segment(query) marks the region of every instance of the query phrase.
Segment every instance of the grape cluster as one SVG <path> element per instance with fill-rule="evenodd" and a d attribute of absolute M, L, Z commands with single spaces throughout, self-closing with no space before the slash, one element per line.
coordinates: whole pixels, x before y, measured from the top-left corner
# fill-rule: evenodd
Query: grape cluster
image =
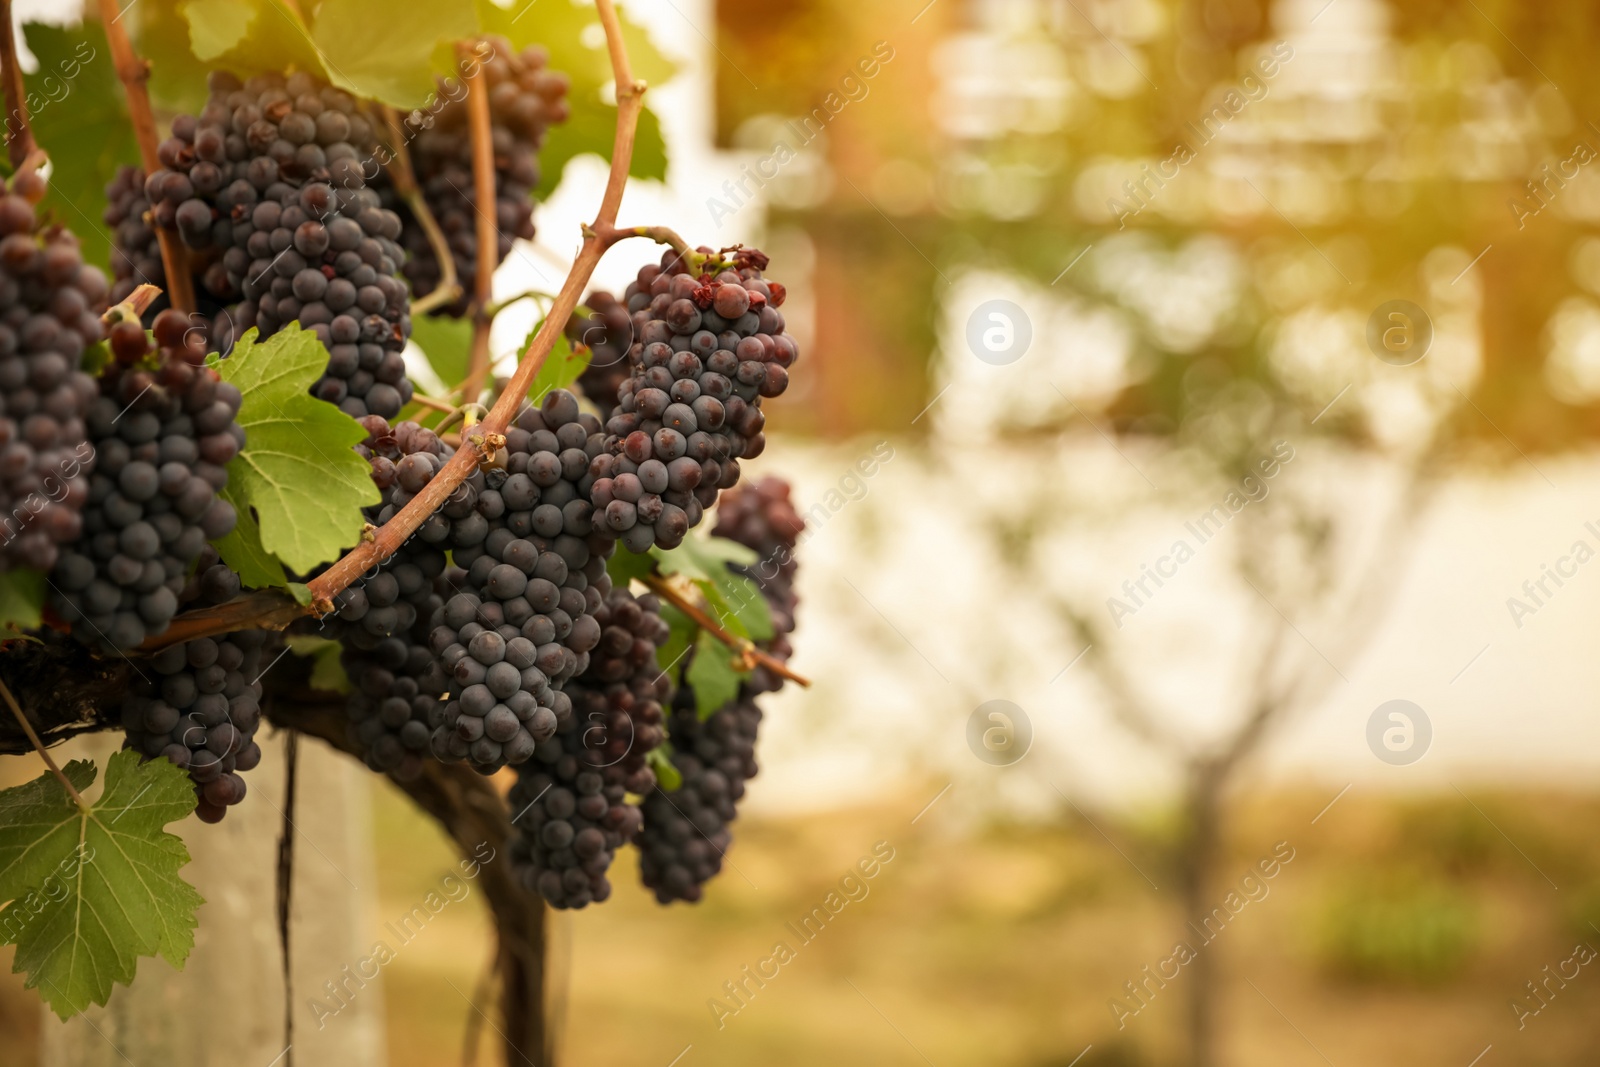
<path fill-rule="evenodd" d="M 145 191 L 145 174 L 138 166 L 123 165 L 105 188 L 108 203 L 102 218 L 111 228 L 114 249 L 112 262 L 113 276 L 109 301 L 114 304 L 122 302 L 141 284 L 153 284 L 165 289 L 166 283 L 159 242 Z"/>
<path fill-rule="evenodd" d="M 557 389 L 546 396 L 541 408 L 526 408 L 507 431 L 504 467 L 475 473 L 444 508 L 421 527 L 422 538 L 450 544 L 453 561 L 466 570 L 461 587 L 435 614 L 429 642 L 453 681 L 448 702 L 438 712 L 431 748 L 443 760 L 468 760 L 484 774 L 523 761 L 571 715 L 571 703 L 561 686 L 585 669 L 602 632 L 595 617 L 610 586 L 605 564 L 613 542 L 594 533 L 591 510 L 582 492 L 592 458 L 604 443 L 597 419 L 581 413 L 573 394 Z"/>
<path fill-rule="evenodd" d="M 98 316 L 105 306 L 109 286 L 99 269 L 84 264 L 75 238 L 60 227 L 41 228 L 29 198 L 21 194 L 22 187 L 37 183 L 36 174 L 19 175 L 12 192 L 0 197 L 0 571 L 14 566 L 47 570 L 56 564 L 60 546 L 77 538 L 82 528 L 80 512 L 87 496 L 87 482 L 77 476 L 91 468 L 94 453 L 85 446 L 84 417 L 95 394 L 94 382 L 78 369 L 85 348 L 104 337 Z"/>
<path fill-rule="evenodd" d="M 211 259 L 201 274 L 206 292 L 237 300 L 214 343 L 225 351 L 237 332 L 256 325 L 264 339 L 293 321 L 314 332 L 330 351 L 329 367 L 312 392 L 353 415 L 393 418 L 413 395 L 402 355 L 410 329 L 408 294 L 397 273 L 404 260 L 400 219 L 366 183 L 377 143 L 373 130 L 352 97 L 305 74 L 257 76 L 242 84 L 228 73 L 212 72 L 210 98 L 200 117 L 180 116 L 159 152 L 163 168 L 146 179 L 145 192 L 155 225 L 175 229 L 187 247 Z"/>
<path fill-rule="evenodd" d="M 646 762 L 646 755 L 665 740 L 663 706 L 672 693 L 671 676 L 657 663 L 657 651 L 669 635 L 669 627 L 661 617 L 661 603 L 653 594 L 636 598 L 628 589 L 618 588 L 609 592 L 595 617 L 602 630 L 599 642 L 591 653 L 588 668 L 566 686 L 575 717 L 585 726 L 585 737 L 593 757 L 600 765 L 619 768 L 628 791 L 642 796 L 656 785 L 655 775 Z"/>
<path fill-rule="evenodd" d="M 242 394 L 204 365 L 204 343 L 179 312 L 167 310 L 155 319 L 153 349 L 140 322 L 123 320 L 111 328 L 109 341 L 114 361 L 99 378 L 99 393 L 89 410 L 85 427 L 96 458 L 82 515 L 82 538 L 61 553 L 52 574 L 52 607 L 82 641 L 108 651 L 129 649 L 164 631 L 177 610 L 190 569 L 207 543 L 232 531 L 236 518 L 232 505 L 217 495 L 227 482 L 226 465 L 244 444 L 244 432 L 236 420 Z"/>
<path fill-rule="evenodd" d="M 537 744 L 533 760 L 522 767 L 508 797 L 516 830 L 508 844 L 513 868 L 527 889 L 538 894 L 554 908 L 579 908 L 606 900 L 612 891 L 607 875 L 616 851 L 638 831 L 643 819 L 639 808 L 628 802 L 624 774 L 618 764 L 604 766 L 603 750 L 593 747 L 593 727 L 570 713 L 551 737 Z"/>
<path fill-rule="evenodd" d="M 753 250 L 737 249 L 727 261 L 705 249 L 699 269 L 691 270 L 684 256 L 668 251 L 661 264 L 642 267 L 626 294 L 635 340 L 630 354 L 631 376 L 620 387 L 617 409 L 606 422 L 611 447 L 593 465 L 592 501 L 600 524 L 636 553 L 655 545 L 674 548 L 720 492 L 738 483 L 740 459 L 757 457 L 765 447 L 760 399 L 781 395 L 798 352 L 778 308 L 784 300 L 784 288 L 760 276 L 767 257 Z"/>
<path fill-rule="evenodd" d="M 566 328 L 566 335 L 574 345 L 580 344 L 590 348 L 590 362 L 579 376 L 578 385 L 583 394 L 601 413 L 603 419 L 609 420 L 618 403 L 618 391 L 632 373 L 629 355 L 633 339 L 633 321 L 627 307 L 606 290 L 595 290 L 586 297 L 585 305 L 591 313 L 586 317 L 575 311 Z"/>
<path fill-rule="evenodd" d="M 346 706 L 351 736 L 371 768 L 403 781 L 413 779 L 422 767 L 439 701 L 449 683 L 427 642 L 431 621 L 445 600 L 442 594 L 461 579 L 446 574 L 448 559 L 443 550 L 414 537 L 380 566 L 379 572 L 342 591 L 335 599 L 336 614 L 324 622 L 343 643 L 342 662 L 353 687 Z M 383 499 L 367 512 L 374 525 L 388 520 L 407 495 L 423 488 L 450 451 L 434 432 L 409 421 L 390 426 L 388 422 L 373 414 L 362 419 L 370 435 L 358 449 L 368 460 Z M 407 462 L 407 456 L 428 455 L 428 462 Z"/>
<path fill-rule="evenodd" d="M 141 284 L 153 284 L 164 291 L 144 312 L 147 324 L 170 306 L 167 280 L 153 211 L 146 190 L 146 176 L 141 167 L 123 165 L 106 187 L 107 207 L 103 216 L 113 233 L 111 304 L 122 303 Z M 237 292 L 214 253 L 189 252 L 189 258 L 200 266 L 191 276 L 198 309 L 189 315 L 190 326 L 204 338 L 232 339 L 236 328 L 231 305 L 237 300 Z"/>
<path fill-rule="evenodd" d="M 567 120 L 567 76 L 547 69 L 547 52 L 534 45 L 517 54 L 505 38 L 490 36 L 481 43 L 490 49 L 480 76 L 488 87 L 495 180 L 494 218 L 497 235 L 496 263 L 509 256 L 514 238 L 533 239 L 532 196 L 540 178 L 538 155 L 549 127 Z M 443 312 L 457 316 L 465 314 L 475 284 L 478 217 L 467 104 L 464 99 L 440 107 L 430 126 L 417 134 L 409 149 L 417 184 L 448 242 L 463 295 Z M 435 251 L 403 202 L 387 188 L 385 202 L 403 218 L 402 239 L 410 256 L 404 270 L 417 296 L 431 292 L 439 283 L 441 272 Z"/>
<path fill-rule="evenodd" d="M 701 900 L 705 883 L 718 872 L 731 841 L 730 825 L 749 782 L 758 772 L 754 751 L 762 713 L 755 698 L 780 687 L 782 678 L 760 666 L 743 681 L 734 700 L 700 721 L 692 687 L 683 684 L 675 694 L 668 726 L 673 761 L 683 784 L 672 793 L 657 787 L 642 803 L 643 823 L 634 840 L 639 849 L 641 878 L 661 903 Z M 789 501 L 788 486 L 774 478 L 724 494 L 719 506 L 719 532 L 770 558 L 786 559 L 770 578 L 762 571 L 761 589 L 771 608 L 775 634 L 763 647 L 782 661 L 789 657 L 788 633 L 792 632 L 795 607 L 793 551 L 804 523 Z"/>
<path fill-rule="evenodd" d="M 228 807 L 243 801 L 247 788 L 241 774 L 258 766 L 262 753 L 254 738 L 261 718 L 263 652 L 273 635 L 261 630 L 249 630 L 172 645 L 141 664 L 131 692 L 122 702 L 121 719 L 126 735 L 124 747 L 136 749 L 146 758 L 164 757 L 190 774 L 198 794 L 197 816 L 213 824 L 224 816 Z M 207 545 L 195 574 L 185 585 L 182 598 L 187 608 L 223 603 L 239 593 L 239 579 Z"/>

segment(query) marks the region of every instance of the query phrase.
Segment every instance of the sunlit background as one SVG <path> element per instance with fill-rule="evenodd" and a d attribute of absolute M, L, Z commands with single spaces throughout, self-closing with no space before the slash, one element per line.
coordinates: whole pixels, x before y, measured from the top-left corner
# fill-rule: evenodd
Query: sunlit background
<path fill-rule="evenodd" d="M 926 1064 L 942 1067 L 1276 1067 L 1287 1064 L 1526 1067 L 1592 1064 L 1600 1026 L 1600 723 L 1593 710 L 1600 679 L 1600 192 L 1600 23 L 1589 4 L 1492 0 L 902 0 L 664 1 L 627 5 L 679 70 L 651 93 L 668 141 L 668 181 L 632 184 L 622 220 L 671 225 L 699 244 L 753 243 L 770 253 L 803 354 L 788 394 L 770 407 L 771 444 L 748 473 L 787 477 L 805 517 L 795 667 L 816 682 L 773 699 L 728 865 L 699 907 L 658 908 L 621 857 L 610 903 L 554 920 L 563 1061 L 584 1066 Z M 410 908 L 456 862 L 444 838 L 393 789 L 328 757 L 313 773 L 325 809 L 306 823 L 298 910 L 338 912 L 306 921 L 375 932 Z M 493 949 L 485 910 L 470 894 L 421 934 L 342 1019 L 352 1061 L 427 1066 L 498 1055 L 483 979 Z M 502 295 L 558 285 L 603 183 L 603 160 L 578 159 L 538 214 L 540 233 L 495 279 Z M 0 995 L 5 1063 L 121 1063 L 81 1024 L 66 1033 L 11 976 Z M 812 942 L 791 929 L 875 849 L 893 856 Z M 256 849 L 263 881 L 275 876 L 275 811 L 220 828 Z M 538 311 L 529 304 L 497 323 L 496 347 L 509 359 Z M 596 278 L 619 289 L 649 253 L 622 245 Z M 306 1001 L 343 960 L 295 965 L 295 995 Z M 744 977 L 780 941 L 795 953 L 764 986 Z M 203 892 L 208 826 L 186 826 Z M 22 13 L 70 18 L 65 4 L 40 0 Z"/>

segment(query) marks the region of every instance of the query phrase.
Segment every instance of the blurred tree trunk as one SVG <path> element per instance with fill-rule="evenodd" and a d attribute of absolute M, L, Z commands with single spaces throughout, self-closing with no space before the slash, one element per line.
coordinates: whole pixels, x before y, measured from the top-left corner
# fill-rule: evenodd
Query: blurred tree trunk
<path fill-rule="evenodd" d="M 1186 1019 L 1190 1067 L 1216 1067 L 1216 1015 L 1219 992 L 1215 956 L 1206 943 L 1206 922 L 1212 906 L 1210 894 L 1221 838 L 1221 792 L 1226 778 L 1220 767 L 1209 759 L 1195 762 L 1190 772 L 1188 807 L 1189 826 L 1178 856 L 1180 891 L 1186 927 L 1184 940 L 1193 945 L 1199 955 L 1189 964 L 1189 994 Z"/>

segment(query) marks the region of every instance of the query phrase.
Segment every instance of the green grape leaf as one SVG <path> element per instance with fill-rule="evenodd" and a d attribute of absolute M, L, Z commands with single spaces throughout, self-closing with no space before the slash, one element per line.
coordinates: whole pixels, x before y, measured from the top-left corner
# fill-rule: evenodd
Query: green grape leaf
<path fill-rule="evenodd" d="M 40 146 L 50 155 L 51 167 L 48 193 L 42 205 L 77 235 L 86 262 L 106 264 L 112 254 L 112 236 L 101 219 L 107 205 L 105 187 L 121 165 L 139 163 L 137 145 L 108 45 L 96 22 L 66 28 L 29 22 L 23 29 L 27 45 L 39 62 L 37 70 L 23 76 L 31 128 Z"/>
<path fill-rule="evenodd" d="M 42 611 L 46 595 L 46 579 L 42 572 L 32 570 L 17 569 L 0 573 L 0 629 L 0 641 L 14 633 L 38 628 L 42 622 Z"/>
<path fill-rule="evenodd" d="M 569 75 L 569 120 L 550 130 L 540 156 L 541 181 L 535 195 L 543 199 L 558 185 L 568 160 L 590 152 L 609 160 L 613 146 L 617 112 L 609 88 L 614 79 L 594 4 L 575 0 L 512 0 L 509 9 L 489 0 L 475 0 L 483 32 L 505 36 L 517 51 L 535 43 L 550 52 L 549 68 Z M 672 79 L 678 66 L 662 54 L 642 27 L 618 13 L 633 75 L 654 87 Z M 629 174 L 638 178 L 664 180 L 667 163 L 665 141 L 647 95 L 645 109 L 641 112 Z"/>
<path fill-rule="evenodd" d="M 182 7 L 188 23 L 191 48 L 194 56 L 203 62 L 213 62 L 240 44 L 245 38 L 260 12 L 259 4 L 238 0 L 188 0 Z"/>
<path fill-rule="evenodd" d="M 245 499 L 240 483 L 232 479 L 218 494 L 235 508 L 237 519 L 234 529 L 227 535 L 212 542 L 224 562 L 239 575 L 242 585 L 247 588 L 286 587 L 288 580 L 281 562 L 262 546 L 258 520 Z"/>
<path fill-rule="evenodd" d="M 656 558 L 662 574 L 682 574 L 691 580 L 702 592 L 712 613 L 721 625 L 735 635 L 756 640 L 770 639 L 774 633 L 769 606 L 754 580 L 730 570 L 730 564 L 750 567 L 757 562 L 755 551 L 728 539 L 715 537 L 687 537 L 677 549 L 652 548 L 649 553 Z"/>
<path fill-rule="evenodd" d="M 645 754 L 646 763 L 653 771 L 657 779 L 659 788 L 666 792 L 674 792 L 681 788 L 683 780 L 681 772 L 671 761 L 671 744 L 665 741 Z"/>
<path fill-rule="evenodd" d="M 663 574 L 682 574 L 694 580 L 715 581 L 718 575 L 726 572 L 728 563 L 751 567 L 759 559 L 756 552 L 730 539 L 718 537 L 691 537 L 685 539 L 679 547 L 671 550 L 656 548 L 649 550 L 659 563 Z"/>
<path fill-rule="evenodd" d="M 564 333 L 558 333 L 551 350 L 530 385 L 528 396 L 531 403 L 537 406 L 550 391 L 569 387 L 588 366 L 591 358 L 590 349 L 583 347 L 575 350 Z M 532 329 L 522 345 L 521 352 L 526 352 L 543 323 L 541 319 Z"/>
<path fill-rule="evenodd" d="M 698 633 L 698 627 L 688 616 L 669 603 L 663 603 L 660 612 L 662 619 L 668 623 L 669 637 L 657 650 L 657 661 L 662 671 L 670 674 L 675 682 L 680 664 Z"/>
<path fill-rule="evenodd" d="M 223 379 L 239 388 L 243 397 L 238 419 L 248 438 L 245 447 L 228 465 L 229 481 L 258 515 L 261 546 L 294 572 L 307 573 L 357 542 L 366 521 L 361 508 L 378 503 L 381 496 L 371 480 L 369 463 L 351 449 L 366 438 L 365 428 L 335 406 L 310 396 L 308 391 L 327 366 L 327 351 L 314 334 L 292 324 L 265 342 L 258 342 L 254 327 L 241 338 L 230 357 L 215 364 Z"/>
<path fill-rule="evenodd" d="M 648 553 L 633 553 L 620 543 L 607 565 L 608 573 L 614 586 L 624 588 L 635 579 L 642 579 L 654 571 L 655 561 Z"/>
<path fill-rule="evenodd" d="M 352 685 L 340 659 L 342 645 L 337 641 L 311 635 L 292 635 L 287 638 L 287 643 L 295 655 L 313 659 L 309 681 L 312 688 L 345 694 L 351 691 Z"/>
<path fill-rule="evenodd" d="M 200 62 L 191 50 L 189 25 L 179 8 L 184 0 L 140 0 L 124 8 L 123 19 L 137 54 L 150 63 L 150 74 L 147 87 L 153 102 L 159 109 L 176 113 L 198 114 L 203 108 L 208 95 L 206 81 L 210 65 Z"/>
<path fill-rule="evenodd" d="M 702 630 L 696 639 L 693 654 L 684 682 L 694 690 L 698 718 L 703 721 L 734 699 L 737 695 L 742 675 L 733 667 L 733 651 L 710 633 Z"/>
<path fill-rule="evenodd" d="M 425 355 L 429 364 L 446 389 L 454 388 L 466 378 L 470 355 L 472 328 L 470 320 L 443 316 L 424 315 L 413 318 L 411 339 Z"/>
<path fill-rule="evenodd" d="M 754 580 L 725 568 L 708 583 L 699 583 L 725 628 L 756 641 L 768 640 L 774 636 L 770 607 Z"/>
<path fill-rule="evenodd" d="M 435 75 L 460 74 L 450 49 L 439 46 L 477 35 L 480 22 L 472 4 L 445 2 L 397 4 L 383 0 L 322 0 L 316 11 L 311 35 L 334 83 L 360 97 L 374 99 L 400 109 L 423 108 L 436 88 Z"/>
<path fill-rule="evenodd" d="M 80 809 L 53 774 L 47 773 L 29 783 L 0 792 L 0 900 L 11 902 L 0 913 L 0 943 L 16 944 L 14 970 L 27 973 L 26 988 L 39 988 L 43 998 L 63 1020 L 86 1009 L 91 1003 L 105 1006 L 115 983 L 129 984 L 134 977 L 139 956 L 160 956 L 174 967 L 181 967 L 193 945 L 201 896 L 177 874 L 190 857 L 181 839 L 162 828 L 194 811 L 197 796 L 188 774 L 163 758 L 142 762 L 138 752 L 123 749 L 108 760 L 104 790 L 87 813 Z M 80 794 L 96 779 L 94 763 L 74 760 L 63 771 Z"/>
<path fill-rule="evenodd" d="M 135 36 L 153 64 L 152 92 L 170 106 L 183 101 L 191 111 L 204 104 L 206 76 L 211 69 L 222 69 L 244 78 L 260 73 L 305 70 L 327 80 L 328 66 L 295 7 L 284 0 L 141 0 L 132 10 L 141 11 Z"/>

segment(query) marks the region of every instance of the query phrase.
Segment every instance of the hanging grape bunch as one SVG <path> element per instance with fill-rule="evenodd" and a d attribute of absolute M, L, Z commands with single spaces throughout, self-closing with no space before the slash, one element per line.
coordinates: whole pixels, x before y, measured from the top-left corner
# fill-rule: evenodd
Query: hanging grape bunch
<path fill-rule="evenodd" d="M 633 339 L 633 321 L 628 307 L 605 290 L 595 290 L 585 298 L 584 307 L 588 309 L 588 315 L 581 307 L 569 320 L 566 333 L 570 343 L 589 349 L 589 362 L 578 378 L 578 385 L 583 394 L 600 412 L 603 419 L 609 420 L 618 403 L 618 394 L 622 384 L 632 375 L 629 357 Z"/>
<path fill-rule="evenodd" d="M 732 838 L 730 827 L 749 780 L 759 771 L 754 750 L 762 714 L 755 697 L 780 688 L 783 679 L 761 666 L 739 688 L 737 697 L 701 721 L 692 687 L 682 684 L 674 698 L 667 731 L 673 748 L 672 762 L 682 779 L 681 787 L 671 792 L 658 788 L 644 799 L 642 825 L 636 836 L 642 880 L 661 903 L 701 900 L 705 883 L 719 871 Z M 787 660 L 795 606 L 793 549 L 805 524 L 789 502 L 788 485 L 776 479 L 769 479 L 724 495 L 718 511 L 725 517 L 718 532 L 756 551 L 767 566 L 757 565 L 757 573 L 775 570 L 773 577 L 758 584 L 772 611 L 774 635 L 765 647 L 780 660 Z M 782 558 L 784 566 L 771 565 Z"/>
<path fill-rule="evenodd" d="M 242 802 L 247 791 L 242 775 L 260 764 L 261 749 L 254 739 L 261 716 L 263 650 L 277 636 L 261 630 L 248 630 L 171 645 L 150 659 L 121 708 L 126 745 L 148 758 L 165 758 L 189 773 L 198 794 L 197 815 L 210 824 L 221 820 L 228 807 Z M 240 592 L 239 577 L 220 561 L 214 548 L 206 547 L 180 598 L 187 608 L 225 603 Z"/>
<path fill-rule="evenodd" d="M 497 235 L 496 264 L 509 256 L 514 238 L 530 240 L 535 236 L 532 195 L 540 177 L 538 154 L 549 128 L 567 120 L 567 76 L 548 69 L 547 51 L 536 45 L 517 52 L 506 38 L 490 36 L 479 43 L 483 79 L 487 82 L 494 170 L 494 225 Z M 427 124 L 410 142 L 408 149 L 417 185 L 445 237 L 463 295 L 442 310 L 457 317 L 466 313 L 476 280 L 478 209 L 467 103 L 454 99 L 426 119 Z M 433 292 L 442 276 L 436 251 L 390 182 L 384 182 L 385 203 L 400 216 L 406 252 L 405 273 L 417 298 Z"/>
<path fill-rule="evenodd" d="M 627 590 L 615 589 L 607 595 L 596 616 L 602 630 L 600 642 L 585 671 L 568 684 L 573 708 L 521 769 L 510 796 L 517 831 L 511 842 L 512 861 L 523 884 L 557 908 L 579 908 L 608 899 L 612 889 L 606 875 L 616 853 L 642 823 L 639 809 L 628 801 L 626 795 L 647 792 L 655 783 L 644 756 L 662 741 L 660 701 L 670 693 L 670 683 L 656 662 L 656 651 L 668 636 L 657 599 L 650 596 L 636 599 Z"/>
<path fill-rule="evenodd" d="M 21 174 L 0 201 L 0 570 L 18 566 L 46 571 L 56 564 L 61 545 L 77 540 L 83 528 L 80 513 L 88 494 L 86 474 L 93 466 L 94 452 L 85 441 L 84 418 L 95 393 L 93 381 L 79 369 L 85 349 L 104 336 L 98 313 L 104 310 L 108 289 L 103 272 L 83 263 L 76 239 L 62 227 L 41 226 L 27 192 L 42 192 L 35 174 Z"/>
<path fill-rule="evenodd" d="M 409 298 L 398 272 L 404 260 L 399 217 L 381 207 L 377 191 L 367 187 L 367 172 L 376 173 L 377 136 L 353 97 L 306 74 L 256 76 L 243 83 L 230 75 L 213 73 L 208 104 L 198 119 L 182 116 L 160 148 L 163 167 L 145 182 L 156 225 L 176 229 L 186 247 L 211 261 L 202 273 L 207 289 L 239 300 L 228 312 L 226 330 L 241 331 L 255 325 L 264 339 L 291 322 L 316 333 L 330 353 L 327 372 L 312 393 L 355 416 L 395 417 L 413 395 L 402 353 L 410 333 Z M 216 336 L 214 347 L 225 350 L 236 336 Z"/>
<path fill-rule="evenodd" d="M 180 312 L 169 310 L 156 317 L 153 346 L 137 319 L 124 319 L 110 329 L 112 363 L 99 378 L 99 392 L 87 416 L 88 441 L 97 459 L 83 514 L 83 539 L 63 553 L 52 574 L 52 607 L 82 641 L 107 651 L 131 649 L 165 630 L 176 612 L 189 570 L 208 542 L 230 533 L 236 518 L 233 507 L 217 495 L 229 480 L 226 467 L 245 441 L 236 419 L 242 395 L 204 364 L 203 341 Z"/>
<path fill-rule="evenodd" d="M 760 455 L 765 445 L 760 399 L 782 395 L 798 351 L 779 310 L 785 296 L 784 287 L 761 277 L 768 258 L 756 250 L 734 249 L 728 261 L 702 248 L 703 266 L 692 271 L 683 256 L 668 251 L 660 264 L 643 266 L 625 294 L 635 328 L 630 378 L 620 386 L 617 409 L 605 425 L 612 438 L 609 451 L 595 464 L 592 497 L 601 524 L 633 551 L 676 547 L 723 490 L 738 484 L 740 460 Z"/>
<path fill-rule="evenodd" d="M 468 760 L 483 773 L 528 761 L 538 743 L 547 738 L 571 715 L 571 703 L 561 686 L 584 669 L 601 633 L 595 615 L 611 585 L 604 566 L 613 542 L 593 530 L 592 511 L 584 495 L 590 463 L 604 442 L 597 419 L 580 411 L 576 397 L 564 390 L 553 390 L 538 409 L 526 408 L 506 433 L 506 467 L 481 474 L 481 488 L 469 480 L 473 511 L 454 524 L 449 536 L 454 561 L 465 569 L 464 582 L 436 615 L 431 642 L 454 681 L 433 736 L 433 750 L 441 759 Z"/>

